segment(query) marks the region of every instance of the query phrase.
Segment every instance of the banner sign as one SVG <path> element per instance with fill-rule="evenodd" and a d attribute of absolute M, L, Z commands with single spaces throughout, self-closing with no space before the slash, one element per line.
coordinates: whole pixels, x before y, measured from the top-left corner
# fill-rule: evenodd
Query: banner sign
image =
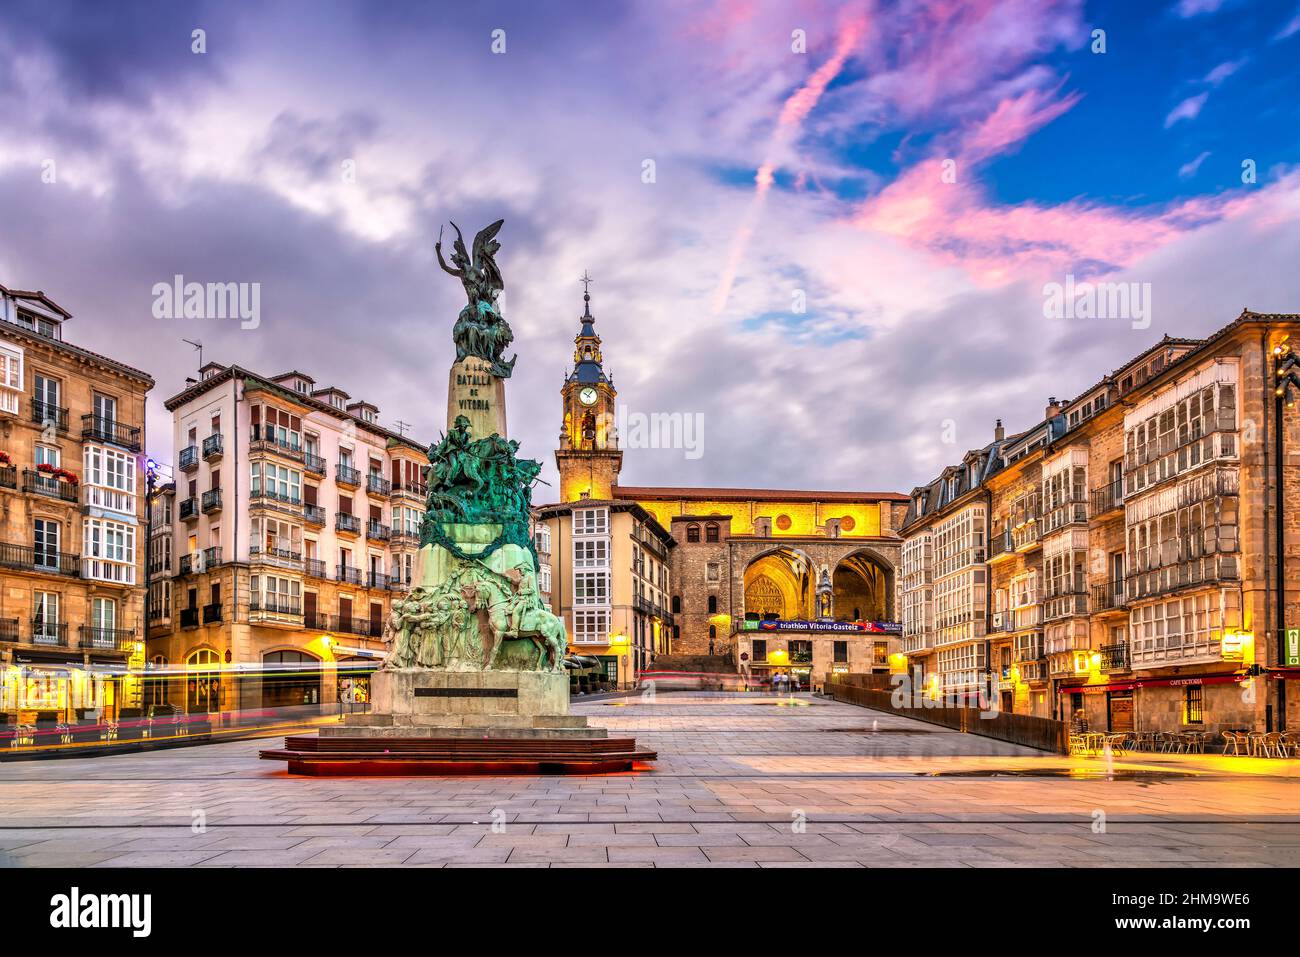
<path fill-rule="evenodd" d="M 768 632 L 839 633 L 901 635 L 903 626 L 897 622 L 871 621 L 797 620 L 776 620 L 750 621 L 746 620 L 742 630 Z"/>

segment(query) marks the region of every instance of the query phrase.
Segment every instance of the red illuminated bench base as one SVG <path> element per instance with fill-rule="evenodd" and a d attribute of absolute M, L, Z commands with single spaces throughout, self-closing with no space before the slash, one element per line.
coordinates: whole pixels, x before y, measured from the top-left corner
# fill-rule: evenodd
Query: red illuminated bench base
<path fill-rule="evenodd" d="M 515 738 L 345 737 L 287 736 L 283 749 L 260 751 L 260 758 L 287 762 L 289 774 L 320 776 L 516 774 L 598 774 L 645 770 L 644 763 L 657 759 L 656 752 L 637 748 L 634 738 Z"/>

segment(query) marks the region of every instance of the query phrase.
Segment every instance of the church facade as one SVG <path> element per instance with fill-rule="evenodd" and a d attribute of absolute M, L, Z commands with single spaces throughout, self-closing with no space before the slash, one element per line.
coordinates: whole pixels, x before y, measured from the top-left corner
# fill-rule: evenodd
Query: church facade
<path fill-rule="evenodd" d="M 620 484 L 624 453 L 615 427 L 617 391 L 606 369 L 589 297 L 586 293 L 571 371 L 561 390 L 563 423 L 556 455 L 562 502 L 535 510 L 538 525 L 547 528 L 552 610 L 566 619 L 572 651 L 601 658 L 625 686 L 642 673 L 671 668 L 688 669 L 696 656 L 729 661 L 739 673 L 760 680 L 777 673 L 793 674 L 806 688 L 837 672 L 888 671 L 891 656 L 900 659 L 900 528 L 909 501 L 900 493 L 635 486 Z"/>

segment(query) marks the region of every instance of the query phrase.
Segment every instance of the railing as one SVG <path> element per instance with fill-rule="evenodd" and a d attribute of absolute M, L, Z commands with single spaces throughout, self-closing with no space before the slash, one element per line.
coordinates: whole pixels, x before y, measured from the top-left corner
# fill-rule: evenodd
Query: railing
<path fill-rule="evenodd" d="M 1008 556 L 1015 553 L 1015 544 L 1009 527 L 1000 532 L 994 534 L 990 541 L 989 550 L 989 562 L 995 561 L 1004 555 Z"/>
<path fill-rule="evenodd" d="M 223 437 L 221 433 L 214 433 L 203 439 L 202 452 L 204 459 L 220 458 L 223 453 Z"/>
<path fill-rule="evenodd" d="M 1044 620 L 1049 620 L 1066 617 L 1083 616 L 1088 614 L 1088 596 L 1085 591 L 1074 592 L 1047 596 L 1044 600 L 1043 607 L 1043 614 Z"/>
<path fill-rule="evenodd" d="M 307 558 L 304 563 L 304 572 L 307 576 L 317 578 L 323 579 L 327 578 L 327 572 L 325 563 L 321 560 L 312 558 Z"/>
<path fill-rule="evenodd" d="M 12 465 L 0 465 L 0 487 L 15 489 L 17 488 L 17 467 Z"/>
<path fill-rule="evenodd" d="M 383 478 L 379 475 L 371 473 L 367 475 L 366 487 L 369 494 L 381 496 L 387 496 L 391 494 L 392 488 L 391 482 Z"/>
<path fill-rule="evenodd" d="M 33 493 L 59 499 L 66 502 L 76 502 L 78 498 L 77 487 L 70 482 L 63 481 L 53 476 L 31 469 L 24 469 L 23 474 L 22 492 Z"/>
<path fill-rule="evenodd" d="M 220 546 L 212 546 L 199 552 L 180 556 L 178 563 L 178 575 L 184 576 L 194 573 L 199 573 L 222 564 L 222 550 Z"/>
<path fill-rule="evenodd" d="M 382 633 L 382 623 L 362 618 L 346 617 L 316 612 L 307 614 L 304 619 L 304 627 L 308 629 L 328 631 L 328 632 L 350 634 L 365 637 L 380 637 Z"/>
<path fill-rule="evenodd" d="M 395 544 L 412 543 L 418 543 L 420 536 L 419 530 L 410 530 L 395 526 L 391 530 L 391 542 Z"/>
<path fill-rule="evenodd" d="M 1087 498 L 1074 498 L 1060 503 L 1049 509 L 1045 514 L 1043 534 L 1050 534 L 1073 524 L 1086 523 L 1088 519 Z"/>
<path fill-rule="evenodd" d="M 1103 582 L 1092 587 L 1092 594 L 1094 613 L 1122 610 L 1127 606 L 1125 594 L 1124 581 L 1122 579 Z"/>
<path fill-rule="evenodd" d="M 300 497 L 263 488 L 258 488 L 250 492 L 250 506 L 273 504 L 288 506 L 296 508 L 302 506 L 302 501 Z"/>
<path fill-rule="evenodd" d="M 180 451 L 178 458 L 178 466 L 182 472 L 191 472 L 197 469 L 199 461 L 197 446 L 188 446 Z"/>
<path fill-rule="evenodd" d="M 53 404 L 34 399 L 31 403 L 31 422 L 47 427 L 52 425 L 60 432 L 67 432 L 69 427 L 69 412 L 67 408 L 63 408 Z"/>
<path fill-rule="evenodd" d="M 324 526 L 326 519 L 326 512 L 323 506 L 308 504 L 304 504 L 303 508 L 304 512 L 304 519 L 307 523 L 319 526 Z"/>
<path fill-rule="evenodd" d="M 13 642 L 18 642 L 20 636 L 18 619 L 0 619 L 0 641 Z"/>
<path fill-rule="evenodd" d="M 379 521 L 371 519 L 367 524 L 367 537 L 379 541 L 388 541 L 391 537 L 391 529 Z"/>
<path fill-rule="evenodd" d="M 250 598 L 249 608 L 251 612 L 257 612 L 288 615 L 302 615 L 302 603 L 300 597 L 273 593 L 255 594 Z"/>
<path fill-rule="evenodd" d="M 196 607 L 191 608 L 187 607 L 182 609 L 180 613 L 180 624 L 182 628 L 197 628 L 199 625 L 199 609 Z"/>
<path fill-rule="evenodd" d="M 136 640 L 135 629 L 120 629 L 81 625 L 79 629 L 81 647 L 88 649 L 108 650 L 128 652 L 132 650 Z"/>
<path fill-rule="evenodd" d="M 302 553 L 289 548 L 277 547 L 265 547 L 261 545 L 254 545 L 249 547 L 250 562 L 268 561 L 281 566 L 288 565 L 296 567 L 300 567 L 302 563 Z"/>
<path fill-rule="evenodd" d="M 202 551 L 204 567 L 209 568 L 222 565 L 222 550 L 220 546 L 210 546 Z"/>
<path fill-rule="evenodd" d="M 322 476 L 326 475 L 326 463 L 323 457 L 304 451 L 302 457 L 305 470 L 317 475 Z"/>
<path fill-rule="evenodd" d="M 1123 480 L 1119 479 L 1093 490 L 1092 495 L 1092 517 L 1096 519 L 1113 510 L 1123 509 Z"/>
<path fill-rule="evenodd" d="M 141 428 L 122 424 L 114 419 L 92 414 L 82 415 L 82 441 L 104 442 L 117 445 L 138 453 L 141 448 L 140 440 Z"/>
<path fill-rule="evenodd" d="M 197 518 L 198 512 L 198 500 L 194 496 L 181 500 L 178 504 L 178 516 L 182 521 L 186 521 Z"/>
<path fill-rule="evenodd" d="M 380 572 L 370 571 L 367 577 L 367 586 L 376 589 L 387 589 L 390 584 L 390 579 L 388 575 Z"/>
<path fill-rule="evenodd" d="M 361 585 L 361 573 L 359 567 L 344 565 L 341 564 L 336 566 L 336 580 L 340 582 Z"/>
<path fill-rule="evenodd" d="M 356 487 L 360 486 L 361 473 L 356 469 L 340 463 L 336 467 L 336 483 Z"/>
<path fill-rule="evenodd" d="M 31 633 L 30 644 L 66 647 L 68 643 L 67 632 L 67 623 L 53 623 L 33 618 L 31 622 Z"/>
<path fill-rule="evenodd" d="M 1185 587 L 1222 582 L 1234 582 L 1239 580 L 1238 556 L 1234 554 L 1211 554 L 1149 570 L 1135 572 L 1125 577 L 1126 589 L 1130 601 L 1162 595 Z"/>
<path fill-rule="evenodd" d="M 827 681 L 825 690 L 834 700 L 907 717 L 959 731 L 992 738 L 1055 753 L 1067 753 L 1068 738 L 1066 724 L 1052 719 L 953 705 L 943 699 L 926 704 L 923 698 L 915 702 L 915 706 L 898 706 L 891 691 L 878 690 L 836 681 Z"/>
<path fill-rule="evenodd" d="M 342 512 L 336 513 L 336 530 L 359 535 L 361 526 L 359 518 L 354 515 Z"/>
<path fill-rule="evenodd" d="M 213 488 L 202 493 L 201 510 L 205 513 L 209 513 L 222 510 L 222 496 L 220 488 Z"/>
<path fill-rule="evenodd" d="M 1101 657 L 1101 669 L 1106 671 L 1127 669 L 1129 665 L 1129 647 L 1127 641 L 1110 645 L 1104 645 L 1099 649 Z"/>
<path fill-rule="evenodd" d="M 44 548 L 7 544 L 0 544 L 0 567 L 26 571 L 38 571 L 77 577 L 80 573 L 80 556 L 73 553 L 66 553 Z"/>
<path fill-rule="evenodd" d="M 202 619 L 204 624 L 219 622 L 223 621 L 222 611 L 222 607 L 220 603 L 210 603 L 203 606 L 202 615 Z"/>
<path fill-rule="evenodd" d="M 427 487 L 424 483 L 416 482 L 404 482 L 393 485 L 392 490 L 393 494 L 417 498 L 422 501 L 427 497 Z"/>

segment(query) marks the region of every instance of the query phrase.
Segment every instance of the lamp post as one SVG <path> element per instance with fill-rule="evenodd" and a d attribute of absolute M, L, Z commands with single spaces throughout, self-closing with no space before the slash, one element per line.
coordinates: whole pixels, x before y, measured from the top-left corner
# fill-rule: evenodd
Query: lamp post
<path fill-rule="evenodd" d="M 1283 465 L 1285 409 L 1295 407 L 1297 393 L 1300 389 L 1300 361 L 1287 334 L 1273 349 L 1275 396 L 1274 400 L 1275 412 L 1274 460 L 1275 464 L 1275 525 L 1277 590 L 1276 633 L 1277 665 L 1281 666 L 1286 660 L 1286 591 L 1284 537 L 1285 531 L 1284 508 L 1285 502 Z M 1278 680 L 1277 719 L 1278 730 L 1286 730 L 1286 681 Z"/>

